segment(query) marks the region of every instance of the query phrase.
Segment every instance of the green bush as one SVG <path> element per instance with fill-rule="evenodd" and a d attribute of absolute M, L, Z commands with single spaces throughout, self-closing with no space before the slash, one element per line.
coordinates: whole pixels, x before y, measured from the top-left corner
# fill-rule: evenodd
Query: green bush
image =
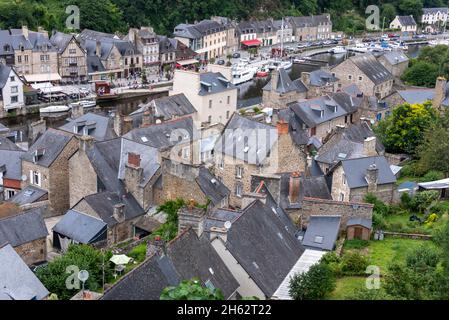
<path fill-rule="evenodd" d="M 411 177 L 418 176 L 418 174 L 415 162 L 409 162 L 403 166 L 400 172 L 400 177 Z"/>
<path fill-rule="evenodd" d="M 402 222 L 398 221 L 394 222 L 391 223 L 387 225 L 388 229 L 389 230 L 395 232 L 404 232 L 404 224 Z"/>
<path fill-rule="evenodd" d="M 374 195 L 372 193 L 368 193 L 365 197 L 365 199 L 364 199 L 366 203 L 369 203 L 374 205 L 374 209 L 373 210 L 377 213 L 384 216 L 389 213 L 389 209 L 388 205 L 387 205 L 380 200 Z"/>
<path fill-rule="evenodd" d="M 325 264 L 336 263 L 340 263 L 340 257 L 334 252 L 326 252 L 328 253 L 324 254 L 320 260 L 320 262 Z"/>
<path fill-rule="evenodd" d="M 405 192 L 403 194 L 402 192 L 401 199 L 400 197 L 402 207 L 406 208 L 410 208 L 411 199 L 412 199 L 409 193 Z"/>
<path fill-rule="evenodd" d="M 436 213 L 440 215 L 442 215 L 446 213 L 449 213 L 449 202 L 447 201 L 438 201 L 436 204 L 431 207 L 431 211 Z"/>
<path fill-rule="evenodd" d="M 348 252 L 343 255 L 341 263 L 341 269 L 344 275 L 352 276 L 359 275 L 364 275 L 367 267 L 369 265 L 368 258 L 365 256 L 357 252 Z"/>
<path fill-rule="evenodd" d="M 295 300 L 315 300 L 322 299 L 329 295 L 336 287 L 336 279 L 329 266 L 323 263 L 319 263 L 311 266 L 307 273 L 298 273 L 294 275 L 289 284 L 289 295 Z"/>
<path fill-rule="evenodd" d="M 439 192 L 434 190 L 429 190 L 431 191 L 426 191 L 418 192 L 412 199 L 410 203 L 410 209 L 421 213 L 430 208 L 431 204 L 436 201 L 439 197 Z"/>
<path fill-rule="evenodd" d="M 146 243 L 143 243 L 133 248 L 128 254 L 128 256 L 133 258 L 135 261 L 140 262 L 144 261 L 146 256 L 147 248 Z"/>
<path fill-rule="evenodd" d="M 421 179 L 422 182 L 427 182 L 439 180 L 444 179 L 445 176 L 444 173 L 436 170 L 431 170 L 427 172 Z"/>
<path fill-rule="evenodd" d="M 359 250 L 364 248 L 368 246 L 369 245 L 369 241 L 363 240 L 353 239 L 355 240 L 349 240 L 345 241 L 344 248 L 347 249 L 357 249 Z"/>
<path fill-rule="evenodd" d="M 376 212 L 374 212 L 372 218 L 372 223 L 374 228 L 377 229 L 385 229 L 387 226 L 387 224 L 384 217 L 380 214 Z"/>

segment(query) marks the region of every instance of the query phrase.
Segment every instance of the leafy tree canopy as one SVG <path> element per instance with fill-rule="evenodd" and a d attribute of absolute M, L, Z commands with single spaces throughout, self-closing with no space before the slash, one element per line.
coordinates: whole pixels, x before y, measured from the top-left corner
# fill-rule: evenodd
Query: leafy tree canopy
<path fill-rule="evenodd" d="M 224 297 L 220 289 L 213 289 L 206 287 L 202 286 L 199 279 L 194 278 L 194 279 L 182 281 L 178 286 L 171 286 L 164 289 L 160 297 L 161 300 L 224 300 Z"/>

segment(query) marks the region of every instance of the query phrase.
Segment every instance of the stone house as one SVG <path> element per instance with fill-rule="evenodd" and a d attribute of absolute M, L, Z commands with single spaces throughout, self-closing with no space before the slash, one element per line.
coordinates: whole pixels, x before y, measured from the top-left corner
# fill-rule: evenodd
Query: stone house
<path fill-rule="evenodd" d="M 251 22 L 254 27 L 256 34 L 256 38 L 260 41 L 262 46 L 271 46 L 275 44 L 277 44 L 277 31 L 278 31 L 274 24 L 274 22 L 271 18 L 266 20 L 262 20 L 254 21 Z"/>
<path fill-rule="evenodd" d="M 295 133 L 289 131 L 289 123 L 282 120 L 278 122 L 276 127 L 265 123 L 254 121 L 236 114 L 234 114 L 226 126 L 221 136 L 217 141 L 214 148 L 215 168 L 215 174 L 220 181 L 231 190 L 230 205 L 234 207 L 242 207 L 242 198 L 244 194 L 251 192 L 251 174 L 272 173 L 287 171 L 304 171 L 306 164 L 306 155 L 303 146 L 296 143 L 294 139 Z"/>
<path fill-rule="evenodd" d="M 74 134 L 78 136 L 88 135 L 93 137 L 97 141 L 101 141 L 110 140 L 117 137 L 113 127 L 114 120 L 109 117 L 97 114 L 90 112 L 86 114 L 83 114 L 83 106 L 73 106 L 72 109 L 72 116 L 76 117 L 73 119 L 68 119 L 66 123 L 57 129 L 64 131 Z"/>
<path fill-rule="evenodd" d="M 301 80 L 308 90 L 307 93 L 307 97 L 310 98 L 322 96 L 328 93 L 332 93 L 337 91 L 338 85 L 338 80 L 335 75 L 323 69 L 319 69 L 311 72 L 301 72 Z"/>
<path fill-rule="evenodd" d="M 325 14 L 321 15 L 303 16 L 291 17 L 287 17 L 288 21 L 292 24 L 295 41 L 312 41 L 322 39 L 330 39 L 332 31 L 332 22 L 330 18 L 330 14 Z"/>
<path fill-rule="evenodd" d="M 162 173 L 157 182 L 155 188 L 155 203 L 162 204 L 170 200 L 174 200 L 180 198 L 186 201 L 192 199 L 196 202 L 203 205 L 210 203 L 210 208 L 218 208 L 227 207 L 229 203 L 229 197 L 230 193 L 229 189 L 212 174 L 208 169 L 201 165 L 195 165 L 180 163 L 164 158 L 162 162 Z"/>
<path fill-rule="evenodd" d="M 212 20 L 203 20 L 194 24 L 180 24 L 175 27 L 173 32 L 175 39 L 180 41 L 197 53 L 201 60 L 208 60 L 212 58 L 216 58 L 224 55 L 226 52 L 227 43 L 226 45 L 227 33 L 226 26 Z"/>
<path fill-rule="evenodd" d="M 165 65 L 170 65 L 173 70 L 174 66 L 174 65 L 176 61 L 176 57 L 177 45 L 178 40 L 164 36 L 158 36 L 159 42 L 159 59 L 161 67 L 162 70 Z"/>
<path fill-rule="evenodd" d="M 9 112 L 13 112 L 19 110 L 24 107 L 24 86 L 23 82 L 19 76 L 13 68 L 5 65 L 0 62 L 0 117 L 5 117 Z"/>
<path fill-rule="evenodd" d="M 353 119 L 352 119 L 351 115 L 357 111 L 357 107 L 349 97 L 349 105 L 343 105 L 339 103 L 337 99 L 330 95 L 324 96 L 296 102 L 289 105 L 289 107 L 293 114 L 292 119 L 297 123 L 298 129 L 305 130 L 310 137 L 314 137 L 321 142 L 332 130 L 338 126 L 345 126 L 350 124 Z"/>
<path fill-rule="evenodd" d="M 399 51 L 389 51 L 381 55 L 378 59 L 381 64 L 396 78 L 400 78 L 404 72 L 408 67 L 409 63 L 409 59 L 403 52 Z"/>
<path fill-rule="evenodd" d="M 157 35 L 154 31 L 152 27 L 141 27 L 140 29 L 130 28 L 127 36 L 122 40 L 129 41 L 135 45 L 138 50 L 142 53 L 142 65 L 147 75 L 158 75 L 160 70 L 159 49 L 159 39 Z"/>
<path fill-rule="evenodd" d="M 371 156 L 360 158 L 342 160 L 329 171 L 328 176 L 332 176 L 332 184 L 331 193 L 334 200 L 342 201 L 363 202 L 365 196 L 369 193 L 374 194 L 377 198 L 386 203 L 392 203 L 396 199 L 395 195 L 396 189 L 396 178 L 390 168 L 390 166 L 384 156 Z"/>
<path fill-rule="evenodd" d="M 21 166 L 21 156 L 26 152 L 22 150 L 0 150 L 0 200 L 7 200 L 13 197 L 17 193 L 21 190 L 22 173 Z"/>
<path fill-rule="evenodd" d="M 65 34 L 61 32 L 54 32 L 49 41 L 58 49 L 58 70 L 62 83 L 84 83 L 87 79 L 88 74 L 87 61 L 87 55 L 85 50 L 81 46 L 74 35 L 69 34 Z"/>
<path fill-rule="evenodd" d="M 259 46 L 260 42 L 257 38 L 256 28 L 255 27 L 251 21 L 241 21 L 237 26 L 237 34 L 239 37 L 239 44 L 242 43 L 249 43 L 246 41 L 252 41 L 256 40 Z"/>
<path fill-rule="evenodd" d="M 301 79 L 299 79 L 292 81 L 285 70 L 286 69 L 281 68 L 272 72 L 270 81 L 263 87 L 263 91 L 262 102 L 264 106 L 276 109 L 280 109 L 287 108 L 287 104 L 294 102 L 301 99 L 305 99 L 308 91 Z"/>
<path fill-rule="evenodd" d="M 212 19 L 211 20 L 215 21 L 224 26 L 225 26 L 226 30 L 226 49 L 225 51 L 226 55 L 232 54 L 233 53 L 238 50 L 239 46 L 239 38 L 237 32 L 237 25 L 236 21 L 230 19 L 230 18 L 219 16 L 214 16 L 210 18 Z"/>
<path fill-rule="evenodd" d="M 78 150 L 78 144 L 73 134 L 54 129 L 48 129 L 29 149 L 22 157 L 22 176 L 27 178 L 22 180 L 22 189 L 30 185 L 35 186 L 48 192 L 49 210 L 49 215 L 54 216 L 60 215 L 67 211 L 70 203 L 69 188 L 69 158 Z"/>
<path fill-rule="evenodd" d="M 198 278 L 203 286 L 211 288 L 220 288 L 225 298 L 231 300 L 239 297 L 238 293 L 239 283 L 206 238 L 200 237 L 191 228 L 184 231 L 173 240 L 167 243 L 160 241 L 153 241 L 148 244 L 146 260 L 141 264 L 121 278 L 111 287 L 107 289 L 101 299 L 106 300 L 159 300 L 163 289 L 169 286 L 177 286 L 182 281 L 187 279 Z"/>
<path fill-rule="evenodd" d="M 284 43 L 292 42 L 294 41 L 293 28 L 292 23 L 287 19 L 283 20 L 274 20 L 272 23 L 276 30 L 276 42 L 274 43 L 279 43 L 283 40 Z"/>
<path fill-rule="evenodd" d="M 370 126 L 366 121 L 351 125 L 348 127 L 336 127 L 327 138 L 326 141 L 318 151 L 314 158 L 323 173 L 328 173 L 333 166 L 341 160 L 351 159 L 363 157 L 367 157 L 380 155 L 384 155 L 385 149 L 381 142 L 376 137 Z"/>
<path fill-rule="evenodd" d="M 39 263 L 47 260 L 47 249 L 46 238 L 48 234 L 40 208 L 36 208 L 21 213 L 18 208 L 16 213 L 2 218 L 0 218 L 0 244 L 10 244 L 23 260 L 28 265 Z"/>
<path fill-rule="evenodd" d="M 9 30 L 0 30 L 0 60 L 4 61 L 4 63 L 8 66 L 14 66 L 15 62 L 14 51 L 10 35 Z"/>
<path fill-rule="evenodd" d="M 405 32 L 409 32 L 413 33 L 417 31 L 417 24 L 413 16 L 409 15 L 410 16 L 396 16 L 390 24 L 390 29 L 401 30 L 399 31 Z"/>
<path fill-rule="evenodd" d="M 188 71 L 176 70 L 174 74 L 173 84 L 173 88 L 170 95 L 183 93 L 191 103 L 197 111 L 196 117 L 194 120 L 203 123 L 211 124 L 218 123 L 225 124 L 230 118 L 237 108 L 237 101 L 238 89 L 222 73 L 214 72 L 199 73 Z M 189 86 L 184 85 L 189 82 Z"/>
<path fill-rule="evenodd" d="M 339 80 L 339 84 L 344 87 L 353 84 L 357 84 L 358 87 L 363 94 L 369 96 L 376 96 L 379 100 L 391 93 L 393 82 L 393 75 L 370 53 L 362 54 L 353 56 L 332 68 L 331 71 Z"/>

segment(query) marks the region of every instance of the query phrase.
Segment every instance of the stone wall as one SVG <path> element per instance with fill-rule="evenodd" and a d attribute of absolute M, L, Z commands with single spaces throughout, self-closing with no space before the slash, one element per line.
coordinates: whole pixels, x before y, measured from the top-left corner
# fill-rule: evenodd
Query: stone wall
<path fill-rule="evenodd" d="M 372 219 L 373 205 L 359 202 L 343 202 L 331 200 L 327 200 L 305 197 L 302 201 L 302 207 L 298 210 L 299 214 L 299 217 L 295 216 L 290 216 L 293 221 L 300 221 L 302 226 L 307 226 L 310 216 L 315 215 L 325 216 L 328 215 L 341 215 L 342 217 L 340 227 L 342 231 L 346 229 L 348 219 L 358 217 Z"/>
<path fill-rule="evenodd" d="M 342 201 L 347 201 L 350 199 L 351 191 L 347 183 L 343 178 L 344 172 L 343 168 L 340 164 L 332 173 L 332 182 L 331 193 L 333 200 L 339 201 L 344 200 Z M 343 198 L 341 198 L 341 195 L 343 195 Z"/>
<path fill-rule="evenodd" d="M 39 239 L 21 245 L 14 248 L 15 250 L 28 266 L 36 263 L 42 262 L 47 260 L 47 252 L 46 237 Z"/>
<path fill-rule="evenodd" d="M 301 148 L 294 143 L 289 133 L 285 134 L 279 134 L 278 137 L 277 155 L 278 159 L 278 167 L 277 172 L 293 172 L 297 171 L 304 172 L 306 168 L 307 160 L 307 155 L 305 151 L 305 147 Z"/>
<path fill-rule="evenodd" d="M 373 194 L 380 200 L 386 203 L 394 203 L 398 197 L 395 195 L 396 191 L 396 183 L 388 184 L 378 185 L 376 190 L 371 192 Z M 368 187 L 364 187 L 358 188 L 351 189 L 350 196 L 350 201 L 362 201 L 368 192 Z"/>
<path fill-rule="evenodd" d="M 70 203 L 70 207 L 74 206 L 78 202 L 84 197 L 88 195 L 97 193 L 97 175 L 88 158 L 85 152 L 80 149 L 69 160 L 69 183 Z"/>
<path fill-rule="evenodd" d="M 300 99 L 305 99 L 308 93 L 304 92 L 298 92 L 294 91 L 282 94 L 278 93 L 273 90 L 267 91 L 269 90 L 263 90 L 262 100 L 265 107 L 270 107 L 276 109 L 283 109 L 287 108 L 287 104 L 296 101 Z"/>

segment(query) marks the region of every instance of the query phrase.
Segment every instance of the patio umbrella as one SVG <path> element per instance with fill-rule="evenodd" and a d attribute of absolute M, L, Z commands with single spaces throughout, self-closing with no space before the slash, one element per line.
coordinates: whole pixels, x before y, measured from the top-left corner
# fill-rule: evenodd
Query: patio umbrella
<path fill-rule="evenodd" d="M 128 263 L 131 259 L 131 258 L 125 255 L 121 254 L 122 255 L 113 255 L 110 260 L 112 262 L 117 265 L 124 265 Z"/>

